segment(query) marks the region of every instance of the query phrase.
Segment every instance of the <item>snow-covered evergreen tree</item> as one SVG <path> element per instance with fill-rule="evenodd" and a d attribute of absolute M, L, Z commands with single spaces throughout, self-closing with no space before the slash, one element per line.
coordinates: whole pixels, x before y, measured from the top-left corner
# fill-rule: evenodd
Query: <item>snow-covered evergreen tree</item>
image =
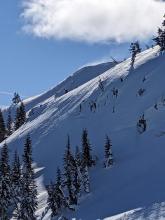
<path fill-rule="evenodd" d="M 5 139 L 6 131 L 5 124 L 3 116 L 1 109 L 0 110 L 0 143 Z"/>
<path fill-rule="evenodd" d="M 55 184 L 52 182 L 51 181 L 50 185 L 47 186 L 48 197 L 47 204 L 48 202 L 48 206 L 51 210 L 52 212 L 51 216 L 52 214 L 52 218 L 53 217 L 57 215 L 59 210 L 58 209 L 56 200 L 56 196 L 55 192 L 56 192 L 55 188 Z"/>
<path fill-rule="evenodd" d="M 82 179 L 82 168 L 83 170 L 82 163 L 82 152 L 81 154 L 80 150 L 78 146 L 76 147 L 75 158 L 75 163 L 76 167 L 75 172 L 75 177 L 74 181 L 75 189 L 75 193 L 77 196 L 78 199 L 81 195 L 83 182 Z"/>
<path fill-rule="evenodd" d="M 65 207 L 65 198 L 62 192 L 62 180 L 61 171 L 58 167 L 57 169 L 57 174 L 55 175 L 57 175 L 56 179 L 55 188 L 55 200 L 58 208 L 60 211 L 62 207 Z"/>
<path fill-rule="evenodd" d="M 106 136 L 106 140 L 104 148 L 105 152 L 105 159 L 104 166 L 107 168 L 113 165 L 113 158 L 112 149 L 112 145 L 111 141 L 108 136 Z"/>
<path fill-rule="evenodd" d="M 58 209 L 61 210 L 63 208 L 69 208 L 69 201 L 67 199 L 63 190 L 62 177 L 61 171 L 58 167 L 57 169 L 57 174 L 55 186 L 55 198 Z"/>
<path fill-rule="evenodd" d="M 131 67 L 135 66 L 134 65 L 135 59 L 137 54 L 141 52 L 141 50 L 140 45 L 138 41 L 137 41 L 133 43 L 131 43 L 130 47 L 130 51 L 132 55 L 131 60 Z"/>
<path fill-rule="evenodd" d="M 12 100 L 13 104 L 15 105 L 19 103 L 20 101 L 21 103 L 21 99 L 19 94 L 15 92 L 14 95 L 13 99 Z"/>
<path fill-rule="evenodd" d="M 160 28 L 158 28 L 158 36 L 153 39 L 156 43 L 156 44 L 160 46 L 160 50 L 162 53 L 165 49 L 165 16 L 164 14 L 164 19 L 162 23 L 162 27 Z"/>
<path fill-rule="evenodd" d="M 94 163 L 92 158 L 91 151 L 92 151 L 90 143 L 88 138 L 88 134 L 87 129 L 85 129 L 83 130 L 82 139 L 82 166 L 84 167 L 88 166 L 86 167 L 91 167 Z"/>
<path fill-rule="evenodd" d="M 76 146 L 75 157 L 76 162 L 77 166 L 81 168 L 82 164 L 82 152 L 80 152 L 80 150 L 78 146 Z"/>
<path fill-rule="evenodd" d="M 82 175 L 83 179 L 83 182 L 84 190 L 87 194 L 88 193 L 90 192 L 90 183 L 89 174 L 89 170 L 88 166 L 85 166 L 83 169 Z"/>
<path fill-rule="evenodd" d="M 0 219 L 5 220 L 9 219 L 9 208 L 11 204 L 11 186 L 10 173 L 9 158 L 8 147 L 6 143 L 5 143 L 2 148 L 1 150 L 0 165 Z"/>
<path fill-rule="evenodd" d="M 16 113 L 15 126 L 15 130 L 16 130 L 24 124 L 26 120 L 26 114 L 25 107 L 23 102 L 21 102 L 20 106 L 18 106 Z"/>
<path fill-rule="evenodd" d="M 23 162 L 23 166 L 21 184 L 21 193 L 20 204 L 19 217 L 20 219 L 29 220 L 34 220 L 36 219 L 35 212 L 37 208 L 38 203 L 37 202 L 37 187 L 35 182 L 35 178 L 34 171 L 32 164 L 33 163 L 32 156 L 32 146 L 30 136 L 28 135 L 27 139 L 26 139 L 24 147 Z"/>
<path fill-rule="evenodd" d="M 70 137 L 68 136 L 67 144 L 66 149 L 64 156 L 64 183 L 67 189 L 68 193 L 69 201 L 71 205 L 76 203 L 76 199 L 74 193 L 73 176 L 74 169 L 73 168 L 73 163 L 74 159 L 72 154 L 71 152 L 70 141 Z"/>
<path fill-rule="evenodd" d="M 14 209 L 14 217 L 17 219 L 19 216 L 19 205 L 21 194 L 21 166 L 19 156 L 17 152 L 18 151 L 15 151 L 14 158 L 11 171 L 12 190 L 11 195 L 12 193 L 12 201 Z"/>
<path fill-rule="evenodd" d="M 7 136 L 10 136 L 11 135 L 13 131 L 12 126 L 12 121 L 11 112 L 10 108 L 8 112 L 7 125 Z"/>
<path fill-rule="evenodd" d="M 56 216 L 58 214 L 62 211 L 63 208 L 70 208 L 69 203 L 69 202 L 65 196 L 64 192 L 63 191 L 62 181 L 62 177 L 60 169 L 58 167 L 57 172 L 56 183 L 51 182 L 50 185 L 47 186 L 48 196 L 48 205 L 52 212 L 52 217 Z"/>
<path fill-rule="evenodd" d="M 143 114 L 138 121 L 137 125 L 137 129 L 139 133 L 142 133 L 146 131 L 147 127 L 147 122 L 144 116 L 144 114 Z"/>
<path fill-rule="evenodd" d="M 80 198 L 81 184 L 81 177 L 80 168 L 82 167 L 78 167 L 78 163 L 77 165 L 76 160 L 72 155 L 71 160 L 71 174 L 73 186 L 73 187 L 74 203 L 77 204 L 78 202 L 79 196 Z"/>

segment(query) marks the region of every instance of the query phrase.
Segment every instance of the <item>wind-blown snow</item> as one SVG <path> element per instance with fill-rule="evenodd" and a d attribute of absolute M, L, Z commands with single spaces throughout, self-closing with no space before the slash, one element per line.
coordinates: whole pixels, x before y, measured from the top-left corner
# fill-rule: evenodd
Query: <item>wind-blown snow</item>
<path fill-rule="evenodd" d="M 37 213 L 40 217 L 46 205 L 44 198 L 47 194 L 41 185 L 55 178 L 56 167 L 62 164 L 62 158 L 66 142 L 67 133 L 71 138 L 71 143 L 74 150 L 75 145 L 80 145 L 82 129 L 87 128 L 89 132 L 89 136 L 93 147 L 93 153 L 99 156 L 99 161 L 97 167 L 91 170 L 91 185 L 92 191 L 90 195 L 83 200 L 75 212 L 70 212 L 66 213 L 69 219 L 73 218 L 87 220 L 106 219 L 104 220 L 119 219 L 161 219 L 165 215 L 163 210 L 165 198 L 164 192 L 165 186 L 165 177 L 164 173 L 165 161 L 165 125 L 164 121 L 165 109 L 163 102 L 165 95 L 165 88 L 164 83 L 165 75 L 165 55 L 158 56 L 158 47 L 143 52 L 137 56 L 134 70 L 130 70 L 130 59 L 127 60 L 92 77 L 85 80 L 81 74 L 75 75 L 48 92 L 26 103 L 29 117 L 27 122 L 7 140 L 12 153 L 16 147 L 21 153 L 24 139 L 28 133 L 31 135 L 33 142 L 34 159 L 38 167 L 44 167 L 40 172 L 44 178 L 39 180 L 40 192 L 40 205 Z M 103 147 L 106 134 L 110 135 L 113 145 L 113 150 L 115 161 L 113 168 L 107 170 L 102 167 L 104 151 Z M 147 121 L 147 130 L 144 134 L 139 134 L 136 129 L 136 124 L 143 112 Z M 66 85 L 70 85 L 71 80 L 77 85 L 72 87 L 67 87 L 69 91 L 66 95 L 63 90 Z M 96 102 L 97 108 L 95 112 L 90 111 L 90 102 Z M 116 99 L 112 94 L 113 87 L 119 89 L 119 94 Z M 140 88 L 145 88 L 145 93 L 141 97 L 137 95 Z M 100 89 L 99 84 L 100 78 L 104 86 L 104 92 Z M 50 219 L 50 211 L 44 217 L 45 220 Z M 158 111 L 154 107 L 156 102 L 158 106 Z M 80 103 L 82 107 L 82 111 L 80 112 Z M 122 213 L 126 213 L 120 216 L 116 216 Z"/>

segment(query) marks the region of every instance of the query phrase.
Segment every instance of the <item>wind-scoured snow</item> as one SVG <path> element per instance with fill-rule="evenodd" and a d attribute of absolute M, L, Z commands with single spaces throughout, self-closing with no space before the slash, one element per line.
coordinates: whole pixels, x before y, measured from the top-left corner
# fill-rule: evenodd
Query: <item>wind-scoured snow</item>
<path fill-rule="evenodd" d="M 65 212 L 66 216 L 70 219 L 94 220 L 99 219 L 111 220 L 128 219 L 163 219 L 164 215 L 165 189 L 165 107 L 164 99 L 165 97 L 165 55 L 159 55 L 157 46 L 155 48 L 147 50 L 137 55 L 134 69 L 131 69 L 130 63 L 130 59 L 124 61 L 113 67 L 107 69 L 99 74 L 96 67 L 92 77 L 87 78 L 90 71 L 85 76 L 81 73 L 74 74 L 72 78 L 72 87 L 69 78 L 58 86 L 44 94 L 36 98 L 26 102 L 28 113 L 28 122 L 6 140 L 10 148 L 12 154 L 16 147 L 20 153 L 23 151 L 23 143 L 27 134 L 30 134 L 33 142 L 33 150 L 34 160 L 38 168 L 44 168 L 37 174 L 42 177 L 37 180 L 39 184 L 39 199 L 40 203 L 37 213 L 40 220 L 43 213 L 43 220 L 50 220 L 50 210 L 46 210 L 46 192 L 43 185 L 55 178 L 56 168 L 62 165 L 62 160 L 68 134 L 70 135 L 72 148 L 74 151 L 75 146 L 81 144 L 81 135 L 83 127 L 88 129 L 90 141 L 93 149 L 93 154 L 99 155 L 99 161 L 96 167 L 91 170 L 91 192 L 88 196 L 83 198 L 80 204 L 75 212 Z M 115 163 L 111 169 L 103 169 L 105 134 L 110 136 L 113 146 L 113 151 Z M 142 134 L 137 133 L 136 125 L 142 113 L 147 121 L 147 131 Z M 113 96 L 112 89 L 118 89 L 118 97 Z M 139 89 L 144 89 L 145 91 L 141 97 L 138 94 Z M 96 103 L 96 109 L 91 109 L 92 103 Z M 100 89 L 100 80 L 105 90 Z M 64 88 L 68 89 L 68 93 L 64 94 Z M 156 103 L 158 109 L 153 108 Z"/>

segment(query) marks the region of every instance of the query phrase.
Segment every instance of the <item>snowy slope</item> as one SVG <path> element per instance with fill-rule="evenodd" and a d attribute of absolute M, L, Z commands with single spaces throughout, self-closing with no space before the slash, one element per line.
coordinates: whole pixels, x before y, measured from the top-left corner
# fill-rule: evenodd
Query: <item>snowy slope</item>
<path fill-rule="evenodd" d="M 142 213 L 158 206 L 162 207 L 165 200 L 165 177 L 164 173 L 165 161 L 165 125 L 164 121 L 165 107 L 162 101 L 165 96 L 164 76 L 165 72 L 165 56 L 158 56 L 158 47 L 143 52 L 137 56 L 134 70 L 130 70 L 130 59 L 127 60 L 107 70 L 98 76 L 96 75 L 90 78 L 85 79 L 78 74 L 76 81 L 76 86 L 70 87 L 67 94 L 62 93 L 64 87 L 59 85 L 60 89 L 55 90 L 56 97 L 52 96 L 52 91 L 44 94 L 41 99 L 35 99 L 34 104 L 31 104 L 33 111 L 29 108 L 29 117 L 28 122 L 12 135 L 7 141 L 12 153 L 16 147 L 22 153 L 22 143 L 29 132 L 33 140 L 34 152 L 34 158 L 37 166 L 44 168 L 38 173 L 43 176 L 43 183 L 45 183 L 54 178 L 56 167 L 62 163 L 62 158 L 66 142 L 66 135 L 70 135 L 73 148 L 80 143 L 82 129 L 87 128 L 89 132 L 89 136 L 93 147 L 94 154 L 98 155 L 100 160 L 96 168 L 91 171 L 92 191 L 90 195 L 82 201 L 76 212 L 66 214 L 69 218 L 73 217 L 84 220 L 105 219 L 109 220 L 111 216 L 140 208 L 144 211 L 135 211 L 135 214 L 128 213 L 129 219 L 141 219 Z M 115 158 L 115 164 L 112 169 L 106 170 L 102 168 L 104 139 L 106 134 L 110 135 L 113 142 L 113 150 Z M 140 116 L 144 113 L 147 120 L 147 131 L 140 135 L 136 129 L 136 124 Z M 44 190 L 41 190 L 39 215 L 43 211 L 46 197 Z M 112 95 L 112 88 L 118 88 L 119 94 L 117 98 Z M 145 89 L 144 95 L 140 97 L 137 95 L 140 88 Z M 90 105 L 95 102 L 97 107 L 95 111 L 91 112 Z M 104 86 L 104 91 L 100 90 L 99 81 L 101 79 Z M 50 213 L 48 212 L 44 219 L 46 220 L 50 219 Z M 156 102 L 158 105 L 158 111 L 154 107 Z M 159 219 L 163 216 L 162 211 L 160 211 L 160 218 L 155 218 Z M 121 219 L 118 217 L 113 217 L 112 219 Z M 80 103 L 82 108 L 80 113 Z"/>
<path fill-rule="evenodd" d="M 70 91 L 76 88 L 90 80 L 96 77 L 104 72 L 109 69 L 116 65 L 116 63 L 114 62 L 106 62 L 108 63 L 103 63 L 95 65 L 87 66 L 81 68 L 67 78 L 56 86 L 48 91 L 44 92 L 44 93 L 37 96 L 32 97 L 25 100 L 24 99 L 24 103 L 26 106 L 26 110 L 32 109 L 34 106 L 47 99 L 54 95 L 57 97 L 58 97 L 64 94 L 66 89 L 67 90 Z M 4 113 L 6 115 L 8 111 L 6 109 L 6 114 Z M 14 111 L 14 105 L 12 108 L 13 108 Z"/>

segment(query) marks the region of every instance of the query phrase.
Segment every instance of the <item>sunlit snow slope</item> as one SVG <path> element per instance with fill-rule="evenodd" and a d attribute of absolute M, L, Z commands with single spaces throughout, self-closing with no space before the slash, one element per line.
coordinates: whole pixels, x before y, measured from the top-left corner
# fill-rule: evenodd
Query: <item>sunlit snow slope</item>
<path fill-rule="evenodd" d="M 158 56 L 158 47 L 143 52 L 137 56 L 134 69 L 130 69 L 130 59 L 127 60 L 111 68 L 107 68 L 102 74 L 87 78 L 87 74 L 84 79 L 81 73 L 73 82 L 73 87 L 59 86 L 43 95 L 25 103 L 31 102 L 31 107 L 27 105 L 28 113 L 29 117 L 27 123 L 12 135 L 7 141 L 12 153 L 16 147 L 21 153 L 24 139 L 29 132 L 33 141 L 34 160 L 39 168 L 43 168 L 37 175 L 43 175 L 43 182 L 46 183 L 55 177 L 56 167 L 62 164 L 62 158 L 66 142 L 67 133 L 71 138 L 71 143 L 74 151 L 75 146 L 80 144 L 82 129 L 88 128 L 90 140 L 93 147 L 93 153 L 99 156 L 98 166 L 91 171 L 91 187 L 92 191 L 90 195 L 82 201 L 76 212 L 65 213 L 70 220 L 73 216 L 77 219 L 88 220 L 105 219 L 109 220 L 116 219 L 142 219 L 143 213 L 148 213 L 148 219 L 161 219 L 165 215 L 163 209 L 163 203 L 165 200 L 165 105 L 164 101 L 165 95 L 165 55 Z M 104 151 L 103 147 L 106 133 L 112 138 L 115 165 L 109 170 L 103 169 L 102 165 L 104 156 Z M 147 131 L 142 134 L 138 133 L 136 127 L 137 122 L 143 113 L 147 121 Z M 42 189 L 40 209 L 44 210 L 46 196 Z M 130 213 L 121 215 L 121 218 L 117 215 L 131 210 L 135 210 L 136 214 Z M 113 96 L 112 89 L 118 89 L 119 92 L 118 97 Z M 140 88 L 145 89 L 145 93 L 141 96 L 137 95 Z M 96 110 L 91 111 L 90 106 L 94 101 L 96 104 Z M 102 91 L 99 85 L 100 78 L 104 87 L 104 91 Z M 65 87 L 70 91 L 66 94 L 62 93 Z M 50 219 L 49 213 L 43 218 L 46 220 Z M 153 107 L 157 102 L 158 110 Z M 38 210 L 39 215 L 42 210 Z"/>

